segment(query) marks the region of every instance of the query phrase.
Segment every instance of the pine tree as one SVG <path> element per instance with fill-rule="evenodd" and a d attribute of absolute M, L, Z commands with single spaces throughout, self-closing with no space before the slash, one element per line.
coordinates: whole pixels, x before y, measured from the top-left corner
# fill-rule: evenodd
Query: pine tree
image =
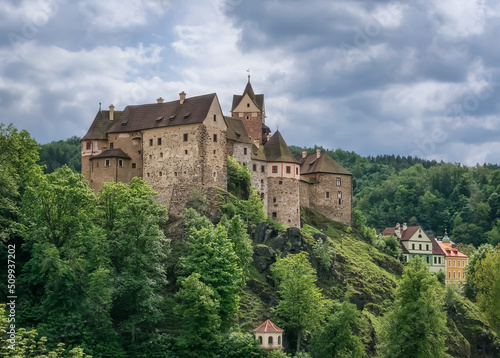
<path fill-rule="evenodd" d="M 447 334 L 446 315 L 443 309 L 444 294 L 435 276 L 429 272 L 429 269 L 420 256 L 413 258 L 405 269 L 403 276 L 396 290 L 394 306 L 391 312 L 387 314 L 382 331 L 380 350 L 381 356 L 389 358 L 425 358 L 432 357 L 437 358 L 446 357 L 445 339 Z"/>

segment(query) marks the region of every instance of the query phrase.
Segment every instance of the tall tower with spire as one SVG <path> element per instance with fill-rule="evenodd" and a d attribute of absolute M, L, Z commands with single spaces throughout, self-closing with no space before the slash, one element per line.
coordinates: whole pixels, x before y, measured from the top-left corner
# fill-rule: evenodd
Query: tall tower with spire
<path fill-rule="evenodd" d="M 264 94 L 255 94 L 250 81 L 250 75 L 248 75 L 248 82 L 242 95 L 233 95 L 233 99 L 231 111 L 231 116 L 237 118 L 241 119 L 249 136 L 254 144 L 257 140 L 259 144 L 265 144 L 267 140 L 267 136 L 270 132 L 268 127 L 265 124 L 265 115 Z"/>

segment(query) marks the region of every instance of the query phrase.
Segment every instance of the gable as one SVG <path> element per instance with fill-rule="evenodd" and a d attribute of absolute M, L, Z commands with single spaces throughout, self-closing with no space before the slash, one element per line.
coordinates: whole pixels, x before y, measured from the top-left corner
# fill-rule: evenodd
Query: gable
<path fill-rule="evenodd" d="M 261 110 L 256 104 L 253 100 L 254 99 L 250 98 L 249 94 L 245 94 L 240 100 L 240 101 L 233 110 L 233 112 L 260 112 Z"/>

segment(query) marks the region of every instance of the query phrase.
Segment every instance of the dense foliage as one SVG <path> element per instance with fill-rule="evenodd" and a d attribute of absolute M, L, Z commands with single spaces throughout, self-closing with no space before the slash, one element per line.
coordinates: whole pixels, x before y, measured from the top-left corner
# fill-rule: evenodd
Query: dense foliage
<path fill-rule="evenodd" d="M 446 228 L 455 242 L 478 246 L 484 243 L 489 243 L 495 246 L 500 242 L 500 169 L 497 165 L 478 165 L 474 167 L 467 167 L 460 164 L 445 163 L 410 157 L 390 156 L 362 157 L 354 153 L 338 149 L 325 151 L 333 158 L 353 173 L 353 188 L 355 208 L 361 211 L 367 220 L 367 225 L 381 231 L 386 227 L 405 222 L 409 225 L 421 225 L 426 230 L 431 230 L 437 235 L 443 235 Z M 302 148 L 292 147 L 295 153 L 302 152 Z M 305 149 L 311 153 L 317 147 Z"/>
<path fill-rule="evenodd" d="M 74 171 L 80 173 L 81 169 L 81 138 L 74 136 L 65 140 L 54 141 L 40 146 L 39 154 L 40 158 L 38 163 L 43 166 L 46 173 L 51 173 L 62 166 L 66 165 Z"/>
<path fill-rule="evenodd" d="M 250 172 L 234 160 L 229 158 L 228 192 L 221 189 L 211 198 L 204 192 L 195 192 L 182 218 L 168 219 L 166 209 L 155 201 L 155 193 L 143 180 L 136 178 L 129 183 L 106 183 L 96 196 L 75 169 L 61 164 L 72 159 L 65 157 L 45 173 L 37 163 L 39 147 L 27 132 L 0 125 L 0 258 L 7 262 L 7 245 L 16 245 L 16 350 L 8 349 L 7 314 L 0 305 L 1 356 L 10 357 L 87 357 L 193 357 L 254 358 L 277 357 L 354 357 L 397 356 L 395 347 L 409 345 L 407 356 L 423 351 L 430 356 L 441 356 L 445 345 L 455 356 L 495 356 L 500 349 L 497 336 L 491 329 L 499 330 L 499 254 L 494 246 L 461 245 L 472 256 L 467 272 L 466 293 L 477 305 L 457 291 L 445 289 L 418 259 L 408 264 L 403 277 L 398 248 L 393 238 L 376 237 L 372 224 L 377 212 L 369 212 L 386 199 L 390 208 L 394 200 L 390 195 L 353 212 L 353 228 L 329 220 L 310 208 L 301 208 L 302 228 L 287 228 L 268 221 L 259 193 L 250 187 Z M 447 165 L 408 158 L 362 158 L 352 153 L 335 151 L 336 158 L 351 170 L 373 169 L 366 180 L 356 179 L 355 194 L 382 195 L 395 182 L 400 193 L 418 197 L 430 174 Z M 475 204 L 469 208 L 456 204 L 449 212 L 457 226 L 452 226 L 455 235 L 473 224 L 481 228 L 489 222 L 491 227 L 484 236 L 493 244 L 500 229 L 500 224 L 483 219 L 495 209 L 494 166 L 481 168 L 487 175 L 480 186 L 474 173 L 467 185 L 444 188 L 431 193 L 439 199 L 442 191 L 459 192 L 458 198 Z M 284 329 L 285 351 L 264 352 L 250 331 L 268 317 Z M 7 271 L 0 269 L 2 294 L 5 301 Z M 428 195 L 419 205 L 427 203 L 427 210 L 434 210 L 433 197 Z M 465 176 L 479 168 L 461 168 Z M 392 210 L 404 212 L 409 209 L 396 205 Z M 419 343 L 417 349 L 409 344 L 416 337 Z M 435 212 L 424 220 L 434 220 Z M 443 317 L 448 329 L 443 329 Z"/>

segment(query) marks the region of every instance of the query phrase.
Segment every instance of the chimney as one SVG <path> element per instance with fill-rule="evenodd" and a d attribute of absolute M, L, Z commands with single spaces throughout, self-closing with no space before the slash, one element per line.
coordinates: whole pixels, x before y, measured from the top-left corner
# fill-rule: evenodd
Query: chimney
<path fill-rule="evenodd" d="M 160 98 L 157 98 L 157 103 L 163 103 L 163 101 L 164 101 L 162 97 L 158 97 Z"/>
<path fill-rule="evenodd" d="M 258 149 L 260 146 L 260 141 L 257 139 L 256 138 L 253 142 L 253 143 Z"/>
<path fill-rule="evenodd" d="M 183 90 L 180 94 L 179 92 L 180 100 L 180 104 L 183 104 L 185 100 L 186 96 L 186 94 Z"/>
<path fill-rule="evenodd" d="M 303 159 L 307 157 L 307 152 L 306 151 L 302 151 L 302 157 Z"/>
<path fill-rule="evenodd" d="M 403 223 L 403 227 L 402 230 L 405 231 L 407 230 L 407 223 Z"/>
<path fill-rule="evenodd" d="M 270 140 L 272 136 L 269 134 L 267 136 L 267 141 L 269 141 Z"/>
<path fill-rule="evenodd" d="M 395 229 L 395 233 L 398 239 L 401 238 L 401 234 L 400 225 L 401 224 L 397 223 Z"/>
<path fill-rule="evenodd" d="M 316 153 L 318 159 L 321 155 L 321 150 L 319 149 L 317 149 Z"/>
<path fill-rule="evenodd" d="M 115 108 L 113 104 L 112 103 L 109 107 L 109 120 L 112 121 L 114 120 L 114 108 Z"/>

